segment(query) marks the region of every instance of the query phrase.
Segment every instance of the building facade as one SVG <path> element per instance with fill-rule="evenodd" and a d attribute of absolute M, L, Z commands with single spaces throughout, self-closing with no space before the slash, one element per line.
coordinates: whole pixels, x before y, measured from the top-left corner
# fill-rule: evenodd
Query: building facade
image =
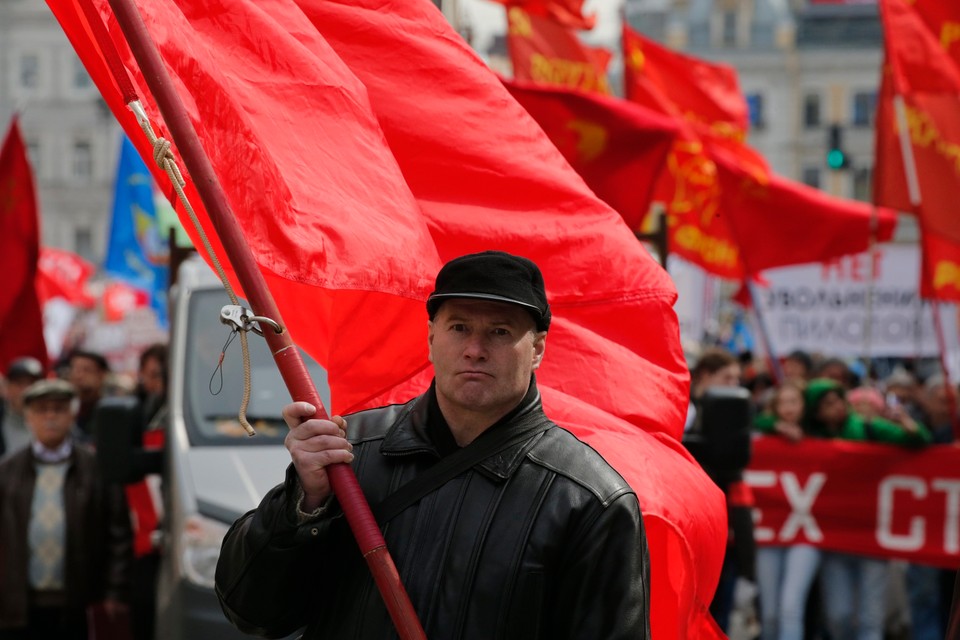
<path fill-rule="evenodd" d="M 41 221 L 41 244 L 75 252 L 98 265 L 103 261 L 109 229 L 114 180 L 121 139 L 121 130 L 49 9 L 43 0 L 1 0 L 0 5 L 0 127 L 5 131 L 14 113 L 18 114 L 37 182 Z"/>

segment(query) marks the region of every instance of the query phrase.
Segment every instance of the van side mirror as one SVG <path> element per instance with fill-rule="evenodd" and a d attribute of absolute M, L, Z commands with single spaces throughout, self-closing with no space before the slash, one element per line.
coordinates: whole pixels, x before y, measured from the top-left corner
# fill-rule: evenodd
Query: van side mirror
<path fill-rule="evenodd" d="M 94 442 L 101 474 L 106 482 L 127 484 L 138 481 L 148 474 L 161 473 L 163 468 L 163 450 L 144 450 L 141 443 L 144 426 L 143 406 L 136 397 L 110 397 L 102 400 L 96 407 L 93 418 Z"/>

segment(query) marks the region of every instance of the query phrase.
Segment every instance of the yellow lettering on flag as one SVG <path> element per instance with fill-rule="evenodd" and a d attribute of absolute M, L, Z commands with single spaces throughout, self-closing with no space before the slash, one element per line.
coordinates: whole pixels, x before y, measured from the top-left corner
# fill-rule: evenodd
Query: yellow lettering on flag
<path fill-rule="evenodd" d="M 599 77 L 593 64 L 585 62 L 574 61 L 547 57 L 542 54 L 535 53 L 530 56 L 531 67 L 530 71 L 532 79 L 536 82 L 548 84 L 552 84 L 589 91 L 598 90 L 608 92 L 606 77 Z"/>
<path fill-rule="evenodd" d="M 577 154 L 579 159 L 584 162 L 591 162 L 603 153 L 607 145 L 608 133 L 604 127 L 596 123 L 583 120 L 573 120 L 566 126 L 577 134 Z"/>
<path fill-rule="evenodd" d="M 945 21 L 941 27 L 940 40 L 941 44 L 945 50 L 949 50 L 951 45 L 955 42 L 960 41 L 960 23 L 957 22 Z"/>
<path fill-rule="evenodd" d="M 738 260 L 738 253 L 736 247 L 725 240 L 708 235 L 694 225 L 683 225 L 678 227 L 674 235 L 674 240 L 679 247 L 699 255 L 706 263 L 729 269 L 735 268 Z"/>
<path fill-rule="evenodd" d="M 522 37 L 530 37 L 533 31 L 531 22 L 527 13 L 518 7 L 510 7 L 508 10 L 508 27 L 510 35 Z"/>
<path fill-rule="evenodd" d="M 915 146 L 925 149 L 932 149 L 945 158 L 953 165 L 954 171 L 960 174 L 960 144 L 944 139 L 932 118 L 928 114 L 913 106 L 907 106 L 907 120 L 911 141 Z"/>
<path fill-rule="evenodd" d="M 935 263 L 934 271 L 933 286 L 936 291 L 948 287 L 960 290 L 960 265 L 954 262 L 946 260 L 942 260 Z"/>

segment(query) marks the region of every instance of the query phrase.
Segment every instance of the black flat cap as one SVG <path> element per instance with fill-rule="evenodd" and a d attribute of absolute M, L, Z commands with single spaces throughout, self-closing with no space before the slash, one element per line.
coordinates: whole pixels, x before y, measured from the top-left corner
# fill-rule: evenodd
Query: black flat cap
<path fill-rule="evenodd" d="M 426 305 L 429 317 L 432 320 L 443 302 L 452 298 L 481 299 L 518 305 L 526 309 L 535 320 L 538 331 L 548 331 L 551 319 L 551 313 L 547 301 L 542 274 L 536 264 L 529 259 L 499 251 L 486 251 L 456 258 L 445 264 L 437 275 L 434 292 L 428 297 Z"/>
<path fill-rule="evenodd" d="M 13 380 L 25 378 L 39 379 L 44 376 L 44 368 L 41 362 L 33 357 L 26 356 L 15 359 L 11 363 L 7 371 L 6 376 L 8 380 Z"/>

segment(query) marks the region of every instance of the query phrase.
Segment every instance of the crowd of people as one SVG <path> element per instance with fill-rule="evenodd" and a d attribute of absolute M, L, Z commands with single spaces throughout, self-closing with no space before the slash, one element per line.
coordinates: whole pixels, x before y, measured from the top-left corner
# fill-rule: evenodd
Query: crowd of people
<path fill-rule="evenodd" d="M 721 627 L 729 629 L 731 612 L 739 610 L 757 618 L 749 635 L 767 640 L 841 639 L 876 640 L 893 637 L 914 640 L 939 640 L 944 638 L 956 573 L 934 567 L 821 549 L 807 543 L 755 545 L 749 497 L 740 473 L 718 478 L 709 465 L 703 465 L 727 495 L 731 527 L 729 549 L 712 611 Z M 691 416 L 695 416 L 704 393 L 712 387 L 740 387 L 750 405 L 749 426 L 754 436 L 779 437 L 795 442 L 807 438 L 878 442 L 912 449 L 935 443 L 944 444 L 954 441 L 957 390 L 938 373 L 921 380 L 904 361 L 883 378 L 857 375 L 845 361 L 834 358 L 819 359 L 799 350 L 782 359 L 779 383 L 748 355 L 740 358 L 720 348 L 705 349 L 691 369 L 692 387 Z M 901 629 L 891 615 L 898 592 L 905 594 Z M 688 438 L 699 446 L 696 418 L 688 418 Z M 720 447 L 737 440 L 742 428 L 728 428 Z"/>
<path fill-rule="evenodd" d="M 107 358 L 93 351 L 72 351 L 49 371 L 34 357 L 15 358 L 4 373 L 3 402 L 0 406 L 0 640 L 29 640 L 54 637 L 69 640 L 85 640 L 91 628 L 122 630 L 138 640 L 151 640 L 159 546 L 137 544 L 139 537 L 158 538 L 152 532 L 137 530 L 138 510 L 151 506 L 138 503 L 136 488 L 107 481 L 94 446 L 94 417 L 98 403 L 108 395 L 127 392 L 136 395 L 142 408 L 144 433 L 166 402 L 166 346 L 158 343 L 143 351 L 135 389 L 113 383 Z"/>
<path fill-rule="evenodd" d="M 393 515 L 391 547 L 420 562 L 410 583 L 415 604 L 433 632 L 470 621 L 493 634 L 467 633 L 463 637 L 501 637 L 492 625 L 519 624 L 535 637 L 558 637 L 540 626 L 550 618 L 552 631 L 582 627 L 576 637 L 649 637 L 649 560 L 637 498 L 623 479 L 592 451 L 543 415 L 534 374 L 543 358 L 551 316 L 539 270 L 529 261 L 495 251 L 454 260 L 442 269 L 428 304 L 430 357 L 437 377 L 423 395 L 407 403 L 331 420 L 310 419 L 315 409 L 302 402 L 284 409 L 292 463 L 285 478 L 256 509 L 237 522 L 226 537 L 216 575 L 218 594 L 227 617 L 241 630 L 282 634 L 305 625 L 311 638 L 348 623 L 352 638 L 363 628 L 387 629 L 390 623 L 347 532 L 324 468 L 328 463 L 356 461 L 364 491 L 388 504 L 389 490 L 434 467 L 467 470 L 469 483 L 438 475 L 435 499 L 411 503 Z M 807 543 L 756 546 L 753 535 L 753 505 L 743 477 L 755 437 L 838 439 L 914 447 L 953 442 L 957 392 L 939 374 L 920 379 L 905 366 L 880 379 L 860 378 L 842 361 L 795 352 L 783 359 L 778 384 L 752 361 L 719 349 L 707 349 L 691 368 L 691 398 L 684 441 L 727 497 L 730 528 L 727 553 L 711 611 L 722 629 L 730 629 L 735 612 L 753 617 L 752 634 L 765 640 L 882 640 L 890 637 L 888 594 L 892 578 L 901 576 L 911 623 L 902 640 L 941 640 L 946 630 L 955 573 L 913 563 L 894 573 L 888 560 L 819 548 Z M 155 586 L 161 551 L 155 531 L 141 528 L 143 487 L 106 482 L 93 445 L 98 402 L 112 393 L 132 393 L 140 406 L 142 445 L 161 429 L 166 407 L 167 353 L 164 344 L 143 351 L 135 390 L 112 384 L 108 362 L 101 354 L 75 350 L 49 372 L 34 358 L 17 358 L 5 372 L 0 424 L 0 640 L 56 637 L 87 640 L 90 610 L 127 625 L 133 638 L 153 638 Z M 458 582 L 436 591 L 438 577 L 459 575 L 461 560 L 490 552 L 481 529 L 500 539 L 507 533 L 524 537 L 494 553 L 495 562 L 477 563 L 467 600 Z M 312 566 L 321 561 L 337 566 L 343 580 L 323 587 L 305 573 L 276 567 Z M 521 568 L 525 564 L 570 574 L 551 588 Z M 433 556 L 439 526 L 450 552 Z M 468 452 L 496 451 L 496 465 Z M 499 597 L 507 582 L 515 592 L 514 604 Z M 435 606 L 439 592 L 458 612 Z M 716 430 L 716 416 L 737 423 Z M 514 525 L 523 517 L 530 521 L 522 532 Z M 303 575 L 301 585 L 287 581 L 286 576 Z M 317 611 L 316 602 L 340 603 Z M 348 619 L 338 614 L 348 609 L 358 614 Z"/>

